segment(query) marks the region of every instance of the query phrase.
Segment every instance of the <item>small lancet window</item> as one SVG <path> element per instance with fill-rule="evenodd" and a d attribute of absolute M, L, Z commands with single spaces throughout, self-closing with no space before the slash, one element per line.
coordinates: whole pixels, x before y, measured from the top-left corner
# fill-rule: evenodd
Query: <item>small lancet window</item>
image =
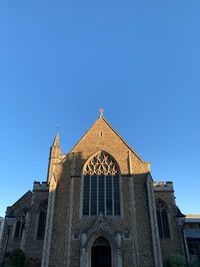
<path fill-rule="evenodd" d="M 99 137 L 102 138 L 103 138 L 103 130 L 100 130 L 99 133 Z"/>
<path fill-rule="evenodd" d="M 160 200 L 156 200 L 156 206 L 157 218 L 159 234 L 160 238 L 168 238 L 170 237 L 170 233 L 168 217 L 168 213 L 166 204 L 161 200 L 159 199 Z"/>
<path fill-rule="evenodd" d="M 105 152 L 101 151 L 101 152 L 92 157 L 86 165 L 83 171 L 84 176 L 83 187 L 83 215 L 95 215 L 102 214 L 110 216 L 115 216 L 120 215 L 120 184 L 119 167 L 115 161 L 110 155 Z"/>

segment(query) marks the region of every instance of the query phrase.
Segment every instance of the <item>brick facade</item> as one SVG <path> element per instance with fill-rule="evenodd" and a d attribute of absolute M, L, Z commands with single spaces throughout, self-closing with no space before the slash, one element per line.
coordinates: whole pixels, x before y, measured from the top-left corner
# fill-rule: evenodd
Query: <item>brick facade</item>
<path fill-rule="evenodd" d="M 28 193 L 26 200 L 20 199 L 18 205 L 27 206 L 26 223 L 24 234 L 23 246 L 12 237 L 9 241 L 9 250 L 18 246 L 24 250 L 27 258 L 27 266 L 58 267 L 93 267 L 91 261 L 92 248 L 95 241 L 100 237 L 108 241 L 111 249 L 111 267 L 160 267 L 170 254 L 182 254 L 182 246 L 175 215 L 176 210 L 173 187 L 170 182 L 166 186 L 153 183 L 150 173 L 150 164 L 143 161 L 118 134 L 101 115 L 100 117 L 68 154 L 62 156 L 58 134 L 55 139 L 50 151 L 48 174 L 48 183 L 34 183 L 33 191 Z M 83 216 L 82 208 L 83 204 L 83 170 L 93 156 L 100 151 L 105 152 L 115 160 L 120 170 L 120 199 L 121 211 L 120 216 L 105 216 L 101 214 L 94 216 Z M 168 205 L 168 216 L 170 227 L 170 238 L 161 240 L 159 238 L 155 204 L 155 198 L 161 199 Z M 38 224 L 39 208 L 42 202 L 48 198 L 48 204 L 45 235 L 44 240 L 37 240 L 36 236 Z M 14 205 L 10 208 L 17 214 L 19 207 Z M 3 244 L 1 254 L 3 256 Z M 4 235 L 6 239 L 6 229 Z"/>

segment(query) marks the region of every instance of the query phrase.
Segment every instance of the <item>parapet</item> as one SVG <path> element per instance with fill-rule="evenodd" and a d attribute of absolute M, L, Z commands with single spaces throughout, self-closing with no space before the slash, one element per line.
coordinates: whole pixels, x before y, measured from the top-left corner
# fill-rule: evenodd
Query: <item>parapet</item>
<path fill-rule="evenodd" d="M 200 214 L 186 214 L 185 223 L 200 223 Z"/>
<path fill-rule="evenodd" d="M 49 190 L 49 186 L 47 182 L 40 182 L 34 181 L 33 187 L 33 191 L 48 191 Z"/>
<path fill-rule="evenodd" d="M 163 181 L 159 182 L 153 181 L 153 185 L 154 191 L 157 191 L 155 192 L 159 191 L 172 192 L 174 191 L 173 186 L 173 182 L 170 181 L 164 182 Z"/>

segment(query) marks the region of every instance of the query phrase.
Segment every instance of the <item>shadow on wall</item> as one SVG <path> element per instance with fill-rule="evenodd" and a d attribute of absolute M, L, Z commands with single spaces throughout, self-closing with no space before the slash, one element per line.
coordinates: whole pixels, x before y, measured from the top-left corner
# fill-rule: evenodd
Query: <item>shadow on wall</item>
<path fill-rule="evenodd" d="M 41 260 L 39 259 L 34 259 L 30 258 L 27 262 L 25 266 L 26 267 L 41 267 Z"/>

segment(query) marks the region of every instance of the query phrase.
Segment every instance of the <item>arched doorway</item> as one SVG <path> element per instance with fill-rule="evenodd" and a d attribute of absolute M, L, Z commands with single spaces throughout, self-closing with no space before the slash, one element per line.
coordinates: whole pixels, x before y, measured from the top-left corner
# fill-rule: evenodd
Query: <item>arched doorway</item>
<path fill-rule="evenodd" d="M 111 253 L 111 247 L 108 241 L 103 237 L 99 237 L 94 241 L 91 252 L 91 267 L 110 267 L 112 266 Z"/>

